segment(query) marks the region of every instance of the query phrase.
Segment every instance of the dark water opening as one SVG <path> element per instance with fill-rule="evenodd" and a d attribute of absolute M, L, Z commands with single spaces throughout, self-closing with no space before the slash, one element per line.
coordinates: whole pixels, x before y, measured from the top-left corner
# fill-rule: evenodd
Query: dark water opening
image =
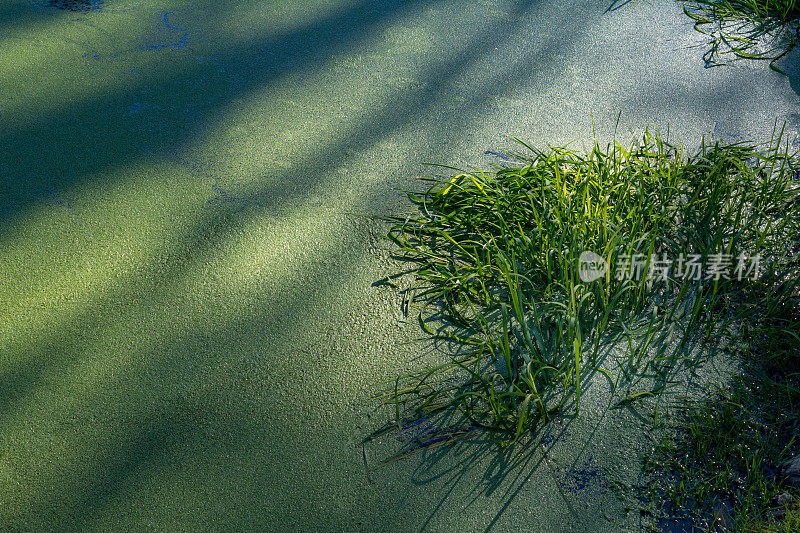
<path fill-rule="evenodd" d="M 57 8 L 71 11 L 82 12 L 98 10 L 102 7 L 103 0 L 50 0 L 49 5 Z"/>

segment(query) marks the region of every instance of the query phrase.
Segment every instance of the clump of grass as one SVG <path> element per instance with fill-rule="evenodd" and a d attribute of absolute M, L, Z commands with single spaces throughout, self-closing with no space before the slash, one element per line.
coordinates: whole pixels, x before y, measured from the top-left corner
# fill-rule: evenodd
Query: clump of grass
<path fill-rule="evenodd" d="M 755 524 L 751 530 L 755 533 L 794 533 L 800 530 L 800 508 L 796 505 L 786 510 L 785 518 L 768 523 L 763 523 Z"/>
<path fill-rule="evenodd" d="M 782 219 L 788 224 L 781 267 L 768 269 L 764 276 L 743 289 L 736 299 L 742 317 L 739 349 L 743 366 L 742 372 L 728 387 L 719 387 L 707 399 L 687 401 L 677 425 L 678 436 L 665 438 L 655 450 L 653 469 L 671 472 L 665 492 L 671 504 L 670 513 L 690 517 L 699 528 L 725 531 L 780 532 L 797 531 L 800 524 L 800 492 L 785 481 L 781 467 L 787 460 L 800 454 L 800 441 L 796 438 L 800 427 L 800 272 L 800 207 L 795 199 L 787 204 Z M 715 517 L 722 502 L 728 502 L 731 508 L 725 520 Z M 790 504 L 783 501 L 787 494 L 793 499 Z"/>
<path fill-rule="evenodd" d="M 754 21 L 772 19 L 785 23 L 793 21 L 800 17 L 800 4 L 795 0 L 693 0 L 687 2 L 689 9 L 702 10 L 712 13 L 717 18 L 747 18 Z"/>
<path fill-rule="evenodd" d="M 771 68 L 779 72 L 784 72 L 776 66 L 776 61 L 788 54 L 797 45 L 800 14 L 800 3 L 796 0 L 682 0 L 684 4 L 684 12 L 695 21 L 695 29 L 710 38 L 710 48 L 704 57 L 708 66 L 723 64 L 723 56 L 729 55 L 736 59 L 756 59 L 769 60 Z"/>
<path fill-rule="evenodd" d="M 676 441 L 669 440 L 659 446 L 655 465 L 663 470 L 671 472 L 670 481 L 665 490 L 671 514 L 691 518 L 698 527 L 707 528 L 716 524 L 724 531 L 754 531 L 759 524 L 763 525 L 775 520 L 783 509 L 778 497 L 789 489 L 783 486 L 778 474 L 780 466 L 796 443 L 780 427 L 766 408 L 774 409 L 776 399 L 782 408 L 787 408 L 788 397 L 773 386 L 765 388 L 776 397 L 758 389 L 766 384 L 750 376 L 739 378 L 730 390 L 720 388 L 707 401 L 686 403 L 678 426 L 680 438 Z M 728 506 L 727 517 L 721 518 L 719 509 Z"/>
<path fill-rule="evenodd" d="M 409 193 L 419 211 L 394 219 L 389 237 L 397 246 L 397 257 L 409 263 L 417 281 L 414 303 L 420 308 L 419 322 L 430 338 L 447 343 L 454 355 L 440 366 L 400 377 L 383 397 L 394 407 L 396 428 L 447 410 L 460 412 L 469 427 L 488 429 L 507 446 L 569 404 L 577 406 L 586 374 L 603 371 L 617 385 L 648 369 L 684 360 L 688 341 L 697 333 L 711 339 L 731 321 L 748 314 L 740 299 L 747 277 L 700 274 L 699 279 L 681 278 L 675 270 L 659 270 L 657 262 L 694 255 L 702 265 L 721 255 L 735 259 L 759 254 L 770 261 L 763 265 L 767 279 L 786 276 L 785 245 L 794 226 L 783 215 L 798 195 L 791 178 L 793 159 L 780 148 L 780 135 L 763 151 L 743 143 L 704 145 L 691 157 L 656 134 L 648 132 L 626 148 L 616 141 L 603 149 L 596 145 L 588 154 L 562 146 L 543 151 L 521 143 L 529 151 L 515 154 L 520 166 L 490 171 L 460 172 L 453 177 L 425 179 L 427 191 Z M 600 279 L 586 283 L 580 278 L 581 253 L 591 250 L 610 266 Z M 625 346 L 625 357 L 602 368 L 600 357 L 610 345 Z M 675 346 L 662 340 L 676 330 L 681 340 Z M 782 295 L 774 293 L 772 304 L 779 307 Z M 613 377 L 608 368 L 619 368 L 621 373 Z M 632 400 L 650 391 L 630 394 Z"/>
<path fill-rule="evenodd" d="M 718 387 L 716 392 L 705 400 L 687 402 L 677 427 L 678 439 L 665 439 L 656 450 L 654 465 L 660 470 L 671 472 L 665 492 L 671 504 L 670 514 L 688 516 L 699 526 L 708 527 L 714 523 L 714 513 L 721 502 L 730 502 L 731 512 L 721 530 L 742 531 L 795 531 L 800 517 L 796 506 L 800 493 L 796 488 L 787 484 L 780 466 L 800 452 L 797 433 L 800 428 L 800 344 L 796 339 L 798 321 L 796 316 L 792 331 L 780 325 L 761 328 L 762 334 L 751 337 L 752 342 L 743 344 L 745 369 L 728 388 Z M 794 505 L 789 506 L 780 499 L 788 494 L 793 498 Z"/>

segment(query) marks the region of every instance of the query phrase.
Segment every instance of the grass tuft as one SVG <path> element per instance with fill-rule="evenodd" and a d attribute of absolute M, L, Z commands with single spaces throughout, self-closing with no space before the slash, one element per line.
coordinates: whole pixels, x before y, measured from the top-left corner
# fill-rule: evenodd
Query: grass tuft
<path fill-rule="evenodd" d="M 800 526 L 800 491 L 787 481 L 783 467 L 788 460 L 800 455 L 800 441 L 796 438 L 800 427 L 800 297 L 798 293 L 798 239 L 795 229 L 786 277 L 763 280 L 745 292 L 749 319 L 742 327 L 741 357 L 744 371 L 727 386 L 718 386 L 706 399 L 686 401 L 676 426 L 677 436 L 672 432 L 655 448 L 652 471 L 671 472 L 665 491 L 671 505 L 670 514 L 690 518 L 699 528 L 724 531 L 779 532 L 798 531 Z M 728 502 L 732 510 L 724 520 L 715 517 L 724 502 Z M 795 204 L 785 215 L 797 225 L 798 208 Z M 769 294 L 774 291 L 780 292 L 779 303 Z"/>
<path fill-rule="evenodd" d="M 399 377 L 382 398 L 394 408 L 394 426 L 398 431 L 444 412 L 450 420 L 443 437 L 428 433 L 426 438 L 437 445 L 474 433 L 472 429 L 488 430 L 503 445 L 511 445 L 561 410 L 578 406 L 588 375 L 603 372 L 619 391 L 625 384 L 624 403 L 659 393 L 665 386 L 636 390 L 636 377 L 647 372 L 660 375 L 679 364 L 693 364 L 689 341 L 697 337 L 710 341 L 741 322 L 762 324 L 752 318 L 767 309 L 776 314 L 796 295 L 800 269 L 789 257 L 800 250 L 797 183 L 793 182 L 794 160 L 781 146 L 780 132 L 765 148 L 740 143 L 704 145 L 693 155 L 647 131 L 628 147 L 616 142 L 584 152 L 559 146 L 542 151 L 520 142 L 526 151 L 512 154 L 520 166 L 489 171 L 462 172 L 443 178 L 426 178 L 427 190 L 408 194 L 418 211 L 391 219 L 390 239 L 396 244 L 396 258 L 409 263 L 416 282 L 412 300 L 419 312 L 418 321 L 428 337 L 447 347 L 453 356 L 438 366 Z M 599 279 L 587 283 L 581 279 L 582 252 L 591 251 L 609 266 Z M 691 257 L 703 266 L 725 257 L 731 262 L 727 275 L 703 270 L 684 275 Z M 424 443 L 415 440 L 412 453 L 426 450 Z M 749 305 L 748 294 L 758 294 L 759 306 Z M 683 261 L 661 270 L 658 261 Z M 755 257 L 760 277 L 750 272 Z"/>
<path fill-rule="evenodd" d="M 725 57 L 732 56 L 733 60 L 742 59 L 754 59 L 769 60 L 771 69 L 784 73 L 775 63 L 790 52 L 797 44 L 800 27 L 800 3 L 796 0 L 681 0 L 684 4 L 684 12 L 695 21 L 695 29 L 709 38 L 710 47 L 704 56 L 707 66 L 716 66 L 725 63 Z"/>

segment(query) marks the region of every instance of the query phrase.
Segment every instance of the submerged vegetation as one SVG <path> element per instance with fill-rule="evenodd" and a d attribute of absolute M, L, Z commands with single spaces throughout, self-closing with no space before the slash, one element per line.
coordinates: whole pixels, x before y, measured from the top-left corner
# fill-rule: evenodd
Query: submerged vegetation
<path fill-rule="evenodd" d="M 83 12 L 97 10 L 101 8 L 104 0 L 50 0 L 49 5 L 53 7 L 70 11 Z"/>
<path fill-rule="evenodd" d="M 704 528 L 725 524 L 724 529 L 736 531 L 797 531 L 800 520 L 798 485 L 787 480 L 786 464 L 800 453 L 800 442 L 796 439 L 800 425 L 800 300 L 796 294 L 790 305 L 774 312 L 766 311 L 760 325 L 745 332 L 751 341 L 741 345 L 743 372 L 727 385 L 715 385 L 705 398 L 684 402 L 680 414 L 666 429 L 646 464 L 653 473 L 669 473 L 657 489 L 666 494 L 673 515 L 684 516 Z"/>
<path fill-rule="evenodd" d="M 772 69 L 782 72 L 776 65 L 776 61 L 786 55 L 797 45 L 800 28 L 800 3 L 796 0 L 682 0 L 684 4 L 684 12 L 695 21 L 695 29 L 709 37 L 710 47 L 704 57 L 708 66 L 720 65 L 725 56 L 731 56 L 735 59 L 762 59 L 769 60 Z"/>
<path fill-rule="evenodd" d="M 656 134 L 647 133 L 626 147 L 617 142 L 585 152 L 563 147 L 540 150 L 524 144 L 526 152 L 509 154 L 517 164 L 511 168 L 459 173 L 450 177 L 425 179 L 427 190 L 408 194 L 419 210 L 406 216 L 393 218 L 389 238 L 397 245 L 396 258 L 408 263 L 415 280 L 412 299 L 425 335 L 450 352 L 443 364 L 399 377 L 380 398 L 391 404 L 395 419 L 380 432 L 413 428 L 438 417 L 445 422 L 413 439 L 398 458 L 484 431 L 502 445 L 514 444 L 562 410 L 577 409 L 592 375 L 605 375 L 622 404 L 660 394 L 683 365 L 696 365 L 709 344 L 747 350 L 751 340 L 793 343 L 797 338 L 796 309 L 800 276 L 800 200 L 794 156 L 782 147 L 780 131 L 766 147 L 740 143 L 704 145 L 691 155 Z M 711 439 L 700 409 L 685 427 Z M 796 388 L 786 407 L 796 410 Z M 795 365 L 797 352 L 783 351 Z M 708 443 L 716 450 L 723 450 L 722 443 Z"/>

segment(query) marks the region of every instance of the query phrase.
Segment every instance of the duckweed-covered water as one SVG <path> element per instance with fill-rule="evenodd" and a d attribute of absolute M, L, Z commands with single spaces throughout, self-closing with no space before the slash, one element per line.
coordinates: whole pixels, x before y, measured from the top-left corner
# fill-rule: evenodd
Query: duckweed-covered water
<path fill-rule="evenodd" d="M 775 75 L 761 62 L 704 70 L 699 37 L 674 1 L 241 0 L 111 0 L 83 3 L 7 0 L 0 5 L 0 525 L 10 531 L 640 531 L 648 521 L 637 492 L 656 403 L 609 409 L 607 380 L 598 373 L 575 418 L 569 412 L 521 446 L 502 451 L 479 438 L 378 467 L 400 446 L 396 435 L 362 444 L 391 414 L 366 401 L 387 381 L 434 358 L 425 345 L 403 344 L 422 335 L 397 290 L 374 282 L 403 269 L 389 258 L 384 226 L 360 215 L 394 213 L 409 206 L 396 189 L 414 187 L 413 178 L 433 172 L 425 162 L 469 167 L 501 162 L 495 154 L 512 147 L 508 134 L 538 145 L 588 142 L 592 137 L 629 139 L 649 124 L 693 145 L 703 136 L 765 138 L 777 116 L 796 135 L 799 99 L 796 77 Z M 691 390 L 725 367 L 681 377 Z"/>

